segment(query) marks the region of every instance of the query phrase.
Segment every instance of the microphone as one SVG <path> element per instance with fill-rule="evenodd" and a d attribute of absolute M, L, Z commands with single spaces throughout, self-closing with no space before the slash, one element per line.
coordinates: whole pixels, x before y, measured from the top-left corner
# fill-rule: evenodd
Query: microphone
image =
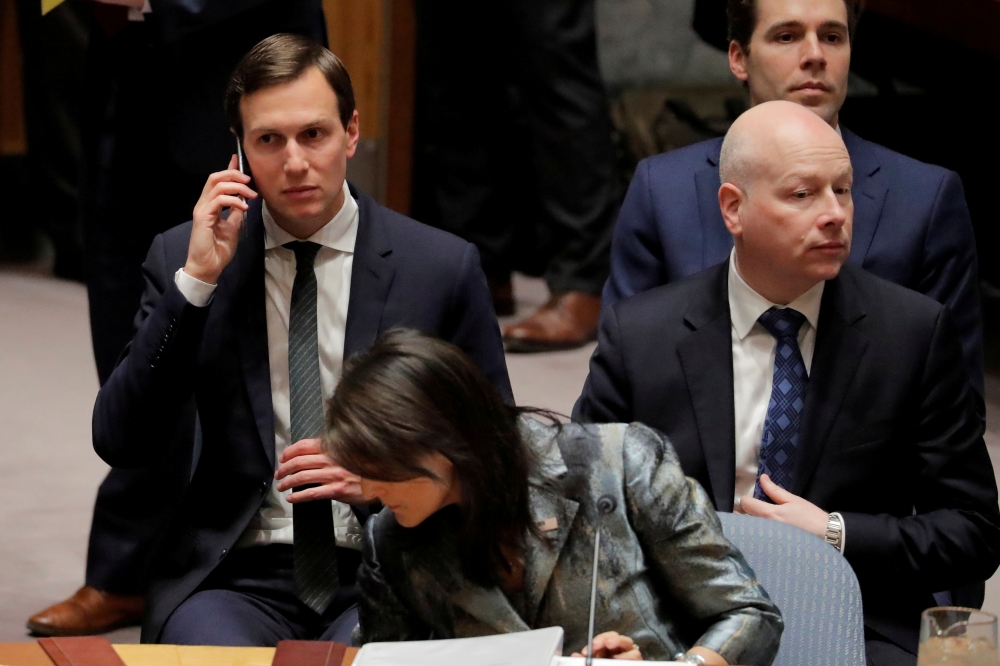
<path fill-rule="evenodd" d="M 588 637 L 588 644 L 586 660 L 586 666 L 592 666 L 593 654 L 593 644 L 598 573 L 598 563 L 601 533 L 603 517 L 613 512 L 617 505 L 615 499 L 609 495 L 603 495 L 598 499 L 597 504 L 598 513 L 593 562 L 589 620 Z"/>

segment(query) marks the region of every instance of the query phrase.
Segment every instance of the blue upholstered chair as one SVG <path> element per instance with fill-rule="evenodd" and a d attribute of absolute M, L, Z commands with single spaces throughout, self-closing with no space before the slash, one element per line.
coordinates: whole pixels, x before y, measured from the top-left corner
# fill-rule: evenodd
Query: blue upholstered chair
<path fill-rule="evenodd" d="M 771 598 L 782 612 L 786 625 L 774 666 L 866 666 L 861 595 L 857 578 L 846 560 L 821 539 L 800 529 L 771 520 L 738 514 L 719 513 L 726 537 L 742 552 Z"/>

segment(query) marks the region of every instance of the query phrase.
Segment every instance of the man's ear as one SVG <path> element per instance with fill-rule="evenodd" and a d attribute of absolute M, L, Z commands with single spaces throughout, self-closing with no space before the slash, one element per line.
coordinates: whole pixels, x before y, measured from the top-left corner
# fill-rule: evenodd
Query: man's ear
<path fill-rule="evenodd" d="M 718 194 L 720 209 L 724 222 L 729 232 L 735 237 L 740 237 L 743 232 L 740 214 L 740 207 L 745 198 L 744 193 L 740 188 L 731 183 L 723 183 Z"/>
<path fill-rule="evenodd" d="M 749 76 L 747 72 L 746 60 L 748 56 L 736 41 L 732 40 L 729 45 L 728 56 L 730 68 L 733 74 L 742 82 L 747 83 Z"/>
<path fill-rule="evenodd" d="M 359 123 L 359 115 L 356 109 L 352 115 L 351 119 L 345 128 L 347 144 L 346 157 L 351 159 L 356 151 L 360 136 Z"/>

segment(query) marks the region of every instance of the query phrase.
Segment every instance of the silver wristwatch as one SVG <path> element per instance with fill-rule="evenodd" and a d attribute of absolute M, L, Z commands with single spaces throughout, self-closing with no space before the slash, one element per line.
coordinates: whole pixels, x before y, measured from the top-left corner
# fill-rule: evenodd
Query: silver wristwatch
<path fill-rule="evenodd" d="M 673 659 L 676 662 L 696 664 L 706 664 L 706 660 L 702 656 L 691 653 L 677 653 Z"/>
<path fill-rule="evenodd" d="M 828 517 L 828 521 L 824 539 L 826 542 L 836 548 L 840 553 L 843 545 L 843 524 L 841 516 L 837 513 L 831 513 Z"/>

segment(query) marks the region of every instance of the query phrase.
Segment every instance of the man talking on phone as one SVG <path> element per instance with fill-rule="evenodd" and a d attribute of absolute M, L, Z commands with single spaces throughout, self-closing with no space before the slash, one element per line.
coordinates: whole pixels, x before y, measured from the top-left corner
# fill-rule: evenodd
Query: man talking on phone
<path fill-rule="evenodd" d="M 260 41 L 238 65 L 226 95 L 226 110 L 253 177 L 240 171 L 235 155 L 226 169 L 210 176 L 194 209 L 193 220 L 155 238 L 144 266 L 146 282 L 136 335 L 96 400 L 93 445 L 104 461 L 121 468 L 146 466 L 169 441 L 162 433 L 193 396 L 202 425 L 203 445 L 188 491 L 164 541 L 167 546 L 153 567 L 141 640 L 182 644 L 271 646 L 284 639 L 348 640 L 356 620 L 354 576 L 359 560 L 360 528 L 367 515 L 356 477 L 331 464 L 318 450 L 324 423 L 323 401 L 333 394 L 345 359 L 369 346 L 381 332 L 398 325 L 417 328 L 455 343 L 471 356 L 507 401 L 512 399 L 497 322 L 475 246 L 387 210 L 345 181 L 346 161 L 354 154 L 360 133 L 350 79 L 342 63 L 325 48 L 302 37 L 284 34 Z"/>

